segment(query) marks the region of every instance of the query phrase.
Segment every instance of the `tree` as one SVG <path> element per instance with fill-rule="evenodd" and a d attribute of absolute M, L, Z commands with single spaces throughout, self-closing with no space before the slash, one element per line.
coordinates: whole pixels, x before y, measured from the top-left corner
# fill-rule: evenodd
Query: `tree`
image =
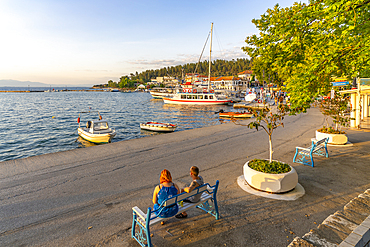
<path fill-rule="evenodd" d="M 253 35 L 246 38 L 246 46 L 242 48 L 253 60 L 253 69 L 260 79 L 267 75 L 273 76 L 274 80 L 285 86 L 290 96 L 290 102 L 293 107 L 300 106 L 306 109 L 317 95 L 326 95 L 331 86 L 330 81 L 333 76 L 352 78 L 370 67 L 370 0 L 311 0 L 308 5 L 301 3 L 296 3 L 292 6 L 287 8 L 281 8 L 277 4 L 273 9 L 269 9 L 260 18 L 252 21 L 260 31 L 260 35 Z"/>
<path fill-rule="evenodd" d="M 239 122 L 235 118 L 230 119 L 237 125 L 247 126 L 251 129 L 255 128 L 258 132 L 259 128 L 261 128 L 268 134 L 269 140 L 269 162 L 271 163 L 273 158 L 273 154 L 272 135 L 274 130 L 280 126 L 284 127 L 283 121 L 285 116 L 289 114 L 291 110 L 287 105 L 283 104 L 279 104 L 276 108 L 274 112 L 272 112 L 272 109 L 265 106 L 260 109 L 255 109 L 253 108 L 249 109 L 253 114 L 256 120 L 251 122 L 246 125 Z M 294 114 L 294 112 L 291 113 Z"/>
<path fill-rule="evenodd" d="M 351 118 L 347 115 L 350 111 L 348 105 L 349 101 L 349 97 L 346 95 L 342 95 L 334 91 L 333 93 L 333 97 L 323 99 L 318 102 L 320 106 L 320 110 L 324 116 L 326 116 L 325 122 L 328 124 L 318 131 L 320 132 L 325 133 L 339 134 L 343 134 L 342 133 L 339 128 L 341 126 L 345 127 L 349 125 L 349 122 Z M 334 124 L 335 124 L 335 128 L 330 127 L 326 117 L 331 117 Z"/>

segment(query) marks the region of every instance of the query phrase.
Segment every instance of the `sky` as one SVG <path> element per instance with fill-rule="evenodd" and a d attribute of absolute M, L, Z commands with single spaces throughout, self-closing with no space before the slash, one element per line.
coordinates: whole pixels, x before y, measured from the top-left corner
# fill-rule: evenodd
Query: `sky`
<path fill-rule="evenodd" d="M 214 22 L 212 53 L 212 60 L 217 59 L 229 60 L 248 57 L 241 49 L 245 44 L 245 38 L 258 32 L 251 20 L 257 18 L 278 3 L 282 7 L 288 7 L 298 0 L 175 0 L 0 0 L 0 80 L 34 81 L 52 85 L 88 85 L 105 84 L 110 80 L 117 81 L 123 76 L 147 70 L 198 62 L 211 27 Z M 201 59 L 209 59 L 209 46 Z"/>

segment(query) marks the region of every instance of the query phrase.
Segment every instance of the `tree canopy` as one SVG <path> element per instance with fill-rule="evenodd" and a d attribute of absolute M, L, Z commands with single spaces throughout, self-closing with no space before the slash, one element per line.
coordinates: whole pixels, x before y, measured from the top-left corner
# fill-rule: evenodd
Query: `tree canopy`
<path fill-rule="evenodd" d="M 290 102 L 293 107 L 299 106 L 308 108 L 313 99 L 320 94 L 326 94 L 330 87 L 330 82 L 333 76 L 344 77 L 350 79 L 369 72 L 370 64 L 370 0 L 310 0 L 308 4 L 302 3 L 294 3 L 292 7 L 282 8 L 276 4 L 273 9 L 268 9 L 260 18 L 252 21 L 260 31 L 259 35 L 253 35 L 246 38 L 246 46 L 242 48 L 252 59 L 252 69 L 258 77 L 276 84 L 285 86 L 291 98 Z"/>

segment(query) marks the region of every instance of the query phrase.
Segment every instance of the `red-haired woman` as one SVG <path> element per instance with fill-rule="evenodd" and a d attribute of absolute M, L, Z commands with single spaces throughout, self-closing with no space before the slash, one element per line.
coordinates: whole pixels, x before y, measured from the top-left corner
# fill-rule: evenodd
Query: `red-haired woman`
<path fill-rule="evenodd" d="M 172 182 L 172 178 L 171 174 L 168 170 L 164 169 L 161 173 L 160 178 L 160 184 L 156 186 L 153 195 L 154 210 L 158 210 L 158 209 L 163 201 L 172 196 L 179 194 L 180 191 L 178 186 Z M 165 208 L 161 211 L 155 211 L 155 212 L 158 216 L 162 218 L 171 217 L 177 214 L 178 210 L 178 207 L 176 203 L 174 206 Z"/>

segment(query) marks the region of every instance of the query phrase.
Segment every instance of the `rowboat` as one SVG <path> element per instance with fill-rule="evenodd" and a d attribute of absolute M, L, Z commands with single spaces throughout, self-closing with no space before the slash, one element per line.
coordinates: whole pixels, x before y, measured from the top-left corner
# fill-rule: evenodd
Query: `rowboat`
<path fill-rule="evenodd" d="M 77 122 L 79 123 L 78 132 L 79 136 L 88 141 L 95 143 L 110 143 L 112 139 L 116 134 L 116 133 L 115 129 L 109 127 L 109 125 L 107 121 L 102 119 L 101 114 L 97 111 L 90 111 L 86 112 L 81 112 L 78 117 Z M 87 127 L 82 127 L 80 124 L 81 113 L 91 113 L 93 112 L 97 112 L 99 116 L 99 120 L 87 121 L 86 126 Z"/>
<path fill-rule="evenodd" d="M 230 118 L 249 118 L 253 116 L 254 115 L 250 112 L 219 112 L 219 117 Z"/>
<path fill-rule="evenodd" d="M 148 122 L 146 123 L 140 123 L 140 128 L 144 130 L 147 130 L 161 132 L 173 132 L 177 127 L 177 125 L 168 123 L 149 122 Z"/>

